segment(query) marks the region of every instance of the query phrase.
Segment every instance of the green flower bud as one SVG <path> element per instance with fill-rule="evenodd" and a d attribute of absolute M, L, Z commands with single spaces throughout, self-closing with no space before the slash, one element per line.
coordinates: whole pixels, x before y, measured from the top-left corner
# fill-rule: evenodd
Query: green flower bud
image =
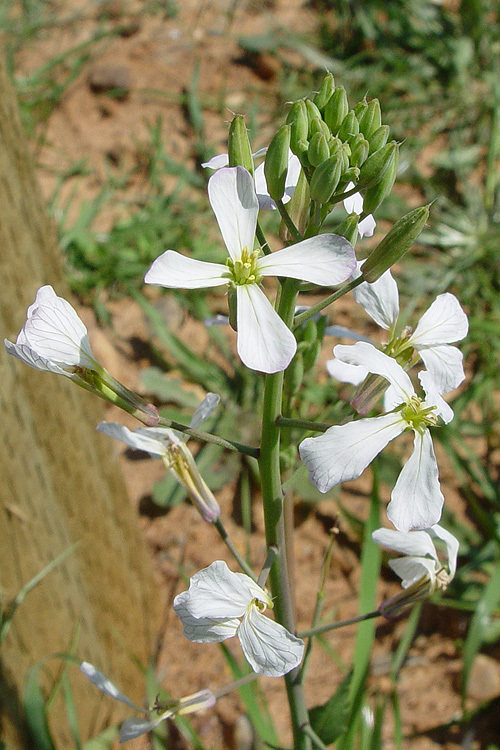
<path fill-rule="evenodd" d="M 350 140 L 349 143 L 351 149 L 350 164 L 355 167 L 360 167 L 368 157 L 370 144 L 360 132 Z"/>
<path fill-rule="evenodd" d="M 342 173 L 341 179 L 337 188 L 337 192 L 346 187 L 348 183 L 352 182 L 356 184 L 359 178 L 360 169 L 357 167 L 350 167 Z"/>
<path fill-rule="evenodd" d="M 354 247 L 358 238 L 358 230 L 359 216 L 354 213 L 350 213 L 339 225 L 335 227 L 335 233 L 343 237 L 349 241 Z"/>
<path fill-rule="evenodd" d="M 281 126 L 270 142 L 266 155 L 264 165 L 264 170 L 268 191 L 271 198 L 276 201 L 282 199 L 284 192 L 288 166 L 288 160 L 290 144 L 290 125 L 286 124 Z"/>
<path fill-rule="evenodd" d="M 388 125 L 382 125 L 370 136 L 369 141 L 370 148 L 369 149 L 369 154 L 375 153 L 377 151 L 381 148 L 386 145 L 389 135 L 390 129 Z"/>
<path fill-rule="evenodd" d="M 312 166 L 316 167 L 330 157 L 330 150 L 326 138 L 322 132 L 316 132 L 310 139 L 307 155 L 309 161 Z"/>
<path fill-rule="evenodd" d="M 321 120 L 322 116 L 320 111 L 316 105 L 314 104 L 312 100 L 306 98 L 305 100 L 306 109 L 310 126 L 312 122 L 315 118 Z"/>
<path fill-rule="evenodd" d="M 288 115 L 286 122 L 291 125 L 291 137 L 290 146 L 293 153 L 296 153 L 294 146 L 301 141 L 307 141 L 309 129 L 309 121 L 305 101 L 302 99 L 293 103 Z"/>
<path fill-rule="evenodd" d="M 233 119 L 229 128 L 228 143 L 229 167 L 242 166 L 248 170 L 253 176 L 254 169 L 252 153 L 247 130 L 243 116 L 237 114 Z"/>
<path fill-rule="evenodd" d="M 350 137 L 359 133 L 359 124 L 357 119 L 352 109 L 344 118 L 338 132 L 338 137 L 343 141 L 347 141 Z"/>
<path fill-rule="evenodd" d="M 304 350 L 303 355 L 303 361 L 305 373 L 314 367 L 321 351 L 322 344 L 321 340 L 318 339 L 312 342 L 308 348 Z"/>
<path fill-rule="evenodd" d="M 316 201 L 323 204 L 328 203 L 336 188 L 340 180 L 342 163 L 337 154 L 328 158 L 318 165 L 314 171 L 310 181 L 310 190 L 311 198 Z"/>
<path fill-rule="evenodd" d="M 307 321 L 305 325 L 301 331 L 301 336 L 302 340 L 308 344 L 310 344 L 316 341 L 318 336 L 318 332 L 317 325 L 315 320 L 311 318 Z"/>
<path fill-rule="evenodd" d="M 344 174 L 349 168 L 351 153 L 351 149 L 348 143 L 343 143 L 339 151 L 342 161 L 342 174 Z"/>
<path fill-rule="evenodd" d="M 229 284 L 227 296 L 228 304 L 229 323 L 231 327 L 234 331 L 237 331 L 237 299 L 236 288 Z"/>
<path fill-rule="evenodd" d="M 346 92 L 344 86 L 340 86 L 336 88 L 326 106 L 324 112 L 324 119 L 333 135 L 336 135 L 343 121 L 349 110 L 349 106 Z"/>
<path fill-rule="evenodd" d="M 389 195 L 396 179 L 397 174 L 398 160 L 394 158 L 390 167 L 381 181 L 376 184 L 369 187 L 364 191 L 363 199 L 363 211 L 367 214 L 373 213 L 381 204 L 385 198 Z"/>
<path fill-rule="evenodd" d="M 356 104 L 353 109 L 358 121 L 360 120 L 366 110 L 368 106 L 368 103 L 365 97 L 364 99 Z"/>
<path fill-rule="evenodd" d="M 368 105 L 359 121 L 359 131 L 369 140 L 371 135 L 381 126 L 381 117 L 380 104 L 378 99 L 373 99 Z"/>
<path fill-rule="evenodd" d="M 366 282 L 373 283 L 398 260 L 402 257 L 421 233 L 429 217 L 429 206 L 424 206 L 415 209 L 400 219 L 396 223 L 388 233 L 369 255 L 360 269 Z"/>
<path fill-rule="evenodd" d="M 291 396 L 295 395 L 298 391 L 302 383 L 304 374 L 304 364 L 302 352 L 298 349 L 290 364 L 285 371 L 284 376 L 284 391 Z"/>
<path fill-rule="evenodd" d="M 309 219 L 310 199 L 310 190 L 308 181 L 303 170 L 301 170 L 296 186 L 291 199 L 287 205 L 287 210 L 295 226 L 300 234 L 304 234 Z M 283 242 L 289 242 L 295 240 L 290 234 L 288 229 L 282 220 L 280 227 L 279 235 Z"/>
<path fill-rule="evenodd" d="M 334 79 L 332 74 L 329 71 L 325 76 L 318 91 L 313 98 L 313 101 L 320 111 L 323 112 L 326 105 L 334 91 L 335 87 Z"/>
<path fill-rule="evenodd" d="M 393 140 L 367 158 L 361 167 L 359 179 L 359 188 L 366 188 L 378 183 L 384 178 L 386 174 L 392 167 L 394 160 L 397 162 L 399 153 L 399 145 Z"/>

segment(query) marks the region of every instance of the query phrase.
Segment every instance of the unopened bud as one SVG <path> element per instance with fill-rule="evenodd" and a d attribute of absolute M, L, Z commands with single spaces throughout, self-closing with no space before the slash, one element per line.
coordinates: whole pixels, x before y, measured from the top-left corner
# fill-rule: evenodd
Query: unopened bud
<path fill-rule="evenodd" d="M 284 390 L 287 395 L 292 396 L 297 393 L 302 383 L 304 374 L 304 363 L 302 353 L 299 348 L 285 372 L 284 375 Z"/>
<path fill-rule="evenodd" d="M 324 112 L 324 119 L 333 135 L 336 135 L 343 121 L 349 110 L 349 106 L 346 92 L 344 86 L 340 86 L 336 88 L 326 106 Z"/>
<path fill-rule="evenodd" d="M 381 125 L 381 117 L 380 104 L 378 99 L 374 99 L 370 101 L 359 122 L 359 131 L 368 139 Z"/>
<path fill-rule="evenodd" d="M 373 213 L 381 204 L 386 197 L 390 194 L 397 176 L 398 160 L 395 158 L 382 180 L 376 184 L 366 189 L 363 195 L 363 211 L 367 214 Z"/>
<path fill-rule="evenodd" d="M 366 110 L 368 106 L 368 103 L 365 97 L 364 99 L 356 104 L 353 109 L 358 121 L 360 120 Z"/>
<path fill-rule="evenodd" d="M 313 101 L 320 111 L 323 112 L 326 105 L 333 93 L 335 88 L 334 77 L 329 71 L 325 76 L 318 91 L 313 98 Z"/>
<path fill-rule="evenodd" d="M 287 210 L 290 217 L 300 234 L 304 234 L 309 219 L 310 199 L 310 191 L 309 184 L 303 170 L 301 170 L 298 180 L 291 199 L 287 205 Z M 295 238 L 290 235 L 288 228 L 282 220 L 280 227 L 279 236 L 285 242 L 293 241 Z"/>
<path fill-rule="evenodd" d="M 310 190 L 311 198 L 316 201 L 323 204 L 328 203 L 338 184 L 341 174 L 342 162 L 337 155 L 329 157 L 316 167 L 311 178 L 310 185 Z"/>
<path fill-rule="evenodd" d="M 306 108 L 310 126 L 312 121 L 317 118 L 321 121 L 322 117 L 321 112 L 312 100 L 306 98 L 305 101 Z"/>
<path fill-rule="evenodd" d="M 366 282 L 373 283 L 387 270 L 404 255 L 421 233 L 429 217 L 429 206 L 424 206 L 415 209 L 400 219 L 370 254 L 360 269 Z"/>
<path fill-rule="evenodd" d="M 293 153 L 297 153 L 294 147 L 299 141 L 307 141 L 309 130 L 309 121 L 305 101 L 302 99 L 293 103 L 287 117 L 286 121 L 291 127 L 291 132 L 290 147 Z M 301 150 L 305 150 L 303 147 Z"/>
<path fill-rule="evenodd" d="M 390 129 L 388 125 L 382 125 L 376 130 L 375 130 L 368 140 L 369 140 L 369 153 L 370 155 L 374 153 L 380 149 L 385 146 L 388 140 Z"/>
<path fill-rule="evenodd" d="M 229 128 L 228 143 L 228 155 L 230 167 L 241 166 L 253 175 L 254 169 L 252 153 L 247 130 L 244 119 L 241 115 L 236 115 L 233 119 Z"/>
<path fill-rule="evenodd" d="M 281 200 L 284 194 L 288 167 L 290 140 L 290 125 L 285 125 L 281 126 L 270 142 L 266 155 L 264 165 L 264 170 L 268 191 L 271 198 L 275 201 Z"/>
<path fill-rule="evenodd" d="M 338 133 L 338 137 L 343 141 L 347 141 L 350 137 L 359 133 L 359 124 L 355 114 L 353 110 L 350 110 L 344 118 L 339 129 Z"/>
<path fill-rule="evenodd" d="M 335 233 L 343 237 L 349 241 L 352 246 L 355 246 L 358 238 L 358 228 L 359 216 L 355 212 L 346 217 L 343 222 L 335 227 Z"/>
<path fill-rule="evenodd" d="M 359 188 L 366 188 L 378 183 L 383 180 L 387 172 L 392 169 L 394 160 L 397 161 L 399 154 L 399 145 L 393 140 L 375 153 L 368 157 L 361 167 L 359 182 Z"/>
<path fill-rule="evenodd" d="M 351 150 L 350 165 L 356 167 L 360 167 L 368 157 L 369 153 L 369 143 L 360 132 L 350 140 L 349 143 Z"/>
<path fill-rule="evenodd" d="M 322 133 L 327 141 L 330 142 L 332 138 L 330 131 L 323 119 L 318 118 L 314 118 L 311 122 L 309 128 L 309 138 L 310 140 L 315 133 Z"/>
<path fill-rule="evenodd" d="M 316 167 L 329 158 L 330 150 L 326 138 L 322 132 L 316 132 L 311 138 L 310 140 L 307 154 L 309 162 L 312 166 Z"/>

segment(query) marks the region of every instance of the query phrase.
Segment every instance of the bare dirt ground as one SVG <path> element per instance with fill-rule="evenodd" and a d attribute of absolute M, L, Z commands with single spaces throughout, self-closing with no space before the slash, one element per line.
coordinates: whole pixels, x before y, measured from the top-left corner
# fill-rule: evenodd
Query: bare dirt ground
<path fill-rule="evenodd" d="M 318 17 L 302 0 L 233 3 L 228 0 L 179 0 L 177 16 L 168 19 L 163 12 L 144 13 L 143 3 L 124 0 L 97 2 L 58 0 L 50 4 L 55 22 L 42 31 L 36 40 L 22 48 L 15 61 L 18 76 L 34 70 L 58 53 L 90 38 L 104 21 L 123 30 L 93 46 L 89 60 L 49 118 L 42 138 L 34 141 L 40 182 L 47 198 L 53 193 L 58 173 L 84 157 L 88 167 L 88 176 L 78 177 L 77 202 L 94 197 L 109 174 L 133 169 L 144 157 L 144 144 L 148 142 L 148 126 L 161 116 L 164 149 L 177 160 L 191 160 L 193 133 L 183 112 L 182 101 L 195 67 L 199 63 L 199 91 L 204 103 L 213 103 L 205 109 L 206 137 L 223 152 L 231 111 L 249 112 L 258 102 L 259 147 L 269 139 L 271 114 L 277 102 L 281 65 L 303 67 L 309 64 L 298 53 L 283 49 L 279 55 L 244 60 L 237 36 L 277 30 L 303 34 L 313 30 Z M 182 562 L 188 575 L 220 558 L 232 563 L 222 542 L 189 505 L 180 505 L 164 516 L 144 515 L 138 509 L 164 471 L 159 461 L 129 459 L 117 445 L 120 462 L 157 572 L 158 595 L 165 603 L 165 619 L 158 640 L 158 670 L 165 688 L 176 697 L 210 686 L 217 687 L 231 680 L 217 645 L 195 645 L 182 638 L 181 627 L 170 606 L 173 596 L 185 587 L 177 570 Z M 454 750 L 463 746 L 453 728 L 438 734 L 427 731 L 451 720 L 460 711 L 458 641 L 468 624 L 461 618 L 435 608 L 427 611 L 401 676 L 399 690 L 407 750 Z M 89 327 L 93 349 L 104 366 L 131 388 L 139 388 L 140 368 L 150 363 L 133 358 L 132 338 L 146 339 L 150 336 L 139 309 L 128 300 L 110 302 L 115 332 L 99 329 L 89 308 L 80 310 Z M 296 595 L 299 629 L 308 625 L 328 533 L 339 513 L 335 501 L 328 498 L 298 520 L 295 546 L 297 581 Z M 340 618 L 355 616 L 359 570 L 357 547 L 347 529 L 341 528 L 328 581 L 325 610 Z M 232 695 L 220 700 L 216 707 L 192 719 L 207 748 L 247 748 L 238 696 Z M 327 700 L 343 675 L 318 645 L 313 652 L 307 685 L 307 699 L 311 706 Z M 388 663 L 406 623 L 380 623 L 370 680 L 373 690 L 389 692 Z M 279 680 L 262 679 L 267 703 L 280 730 L 284 746 L 290 746 L 285 696 Z M 487 660 L 472 692 L 479 701 L 500 692 L 500 676 Z M 341 501 L 357 512 L 366 515 L 369 480 L 363 478 L 344 491 Z M 244 545 L 244 533 L 232 516 L 236 487 L 228 486 L 219 497 L 226 523 L 237 543 Z M 327 636 L 328 642 L 348 664 L 355 636 L 354 626 Z M 255 532 L 251 546 L 257 565 L 265 556 L 262 514 L 257 500 L 254 505 Z M 442 471 L 446 497 L 459 511 L 463 507 L 450 470 Z M 132 198 L 141 188 L 140 173 L 136 172 L 118 195 Z M 378 592 L 380 600 L 398 589 L 393 577 L 385 573 Z M 125 93 L 119 100 L 104 96 L 98 88 L 121 85 Z M 106 229 L 120 211 L 118 207 L 101 215 L 97 228 Z M 133 422 L 110 408 L 106 418 L 133 426 Z M 387 750 L 394 746 L 390 721 L 385 730 Z M 186 747 L 172 728 L 173 747 Z M 77 183 L 68 181 L 62 195 L 68 196 Z M 129 743 L 131 748 L 147 747 L 144 739 Z M 388 488 L 383 486 L 383 499 L 388 500 Z M 237 643 L 229 643 L 237 654 Z"/>

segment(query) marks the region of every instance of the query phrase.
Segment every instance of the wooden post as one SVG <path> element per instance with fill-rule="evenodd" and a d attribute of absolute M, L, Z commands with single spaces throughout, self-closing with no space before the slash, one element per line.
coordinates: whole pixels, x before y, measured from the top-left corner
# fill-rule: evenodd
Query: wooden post
<path fill-rule="evenodd" d="M 97 665 L 136 702 L 142 703 L 144 683 L 131 657 L 146 665 L 156 621 L 151 567 L 139 531 L 136 516 L 127 499 L 120 472 L 106 439 L 94 430 L 103 415 L 101 402 L 64 377 L 38 372 L 7 355 L 2 344 L 0 357 L 0 580 L 3 608 L 41 568 L 76 542 L 76 550 L 30 593 L 15 615 L 10 632 L 0 648 L 0 739 L 11 750 L 29 747 L 19 699 L 28 669 L 42 657 L 68 650 L 77 632 L 76 655 Z M 33 165 L 20 122 L 15 93 L 7 77 L 4 62 L 0 61 L 0 335 L 13 340 L 24 323 L 26 312 L 39 286 L 50 282 L 60 296 L 69 297 L 61 269 L 61 258 L 33 172 Z M 103 698 L 72 666 L 74 697 L 83 740 L 101 729 L 103 716 L 113 714 L 112 701 Z M 73 747 L 61 706 L 56 707 L 51 727 L 58 747 Z M 58 670 L 63 662 L 48 662 Z"/>

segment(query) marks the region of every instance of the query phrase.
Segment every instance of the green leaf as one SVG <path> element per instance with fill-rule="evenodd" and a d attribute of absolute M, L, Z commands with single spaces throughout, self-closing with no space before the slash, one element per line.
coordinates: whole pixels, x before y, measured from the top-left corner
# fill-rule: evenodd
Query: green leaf
<path fill-rule="evenodd" d="M 147 390 L 148 394 L 156 396 L 160 400 L 165 403 L 171 403 L 182 408 L 191 409 L 196 409 L 200 402 L 200 398 L 196 394 L 191 391 L 185 390 L 181 380 L 174 377 L 170 377 L 164 373 L 159 368 L 151 367 L 142 372 L 141 377 L 142 383 Z"/>
<path fill-rule="evenodd" d="M 344 734 L 347 728 L 350 709 L 350 688 L 353 674 L 351 670 L 344 678 L 335 692 L 325 704 L 313 707 L 309 712 L 310 723 L 314 731 L 326 746 L 331 744 Z"/>
<path fill-rule="evenodd" d="M 83 750 L 107 750 L 113 743 L 119 732 L 119 727 L 109 727 L 104 730 L 95 737 L 87 741 L 83 746 Z"/>
<path fill-rule="evenodd" d="M 33 746 L 40 750 L 56 750 L 49 728 L 46 707 L 46 701 L 40 686 L 39 679 L 39 671 L 42 664 L 38 663 L 29 670 L 23 691 L 22 700 L 23 707 L 30 735 L 33 742 Z"/>

